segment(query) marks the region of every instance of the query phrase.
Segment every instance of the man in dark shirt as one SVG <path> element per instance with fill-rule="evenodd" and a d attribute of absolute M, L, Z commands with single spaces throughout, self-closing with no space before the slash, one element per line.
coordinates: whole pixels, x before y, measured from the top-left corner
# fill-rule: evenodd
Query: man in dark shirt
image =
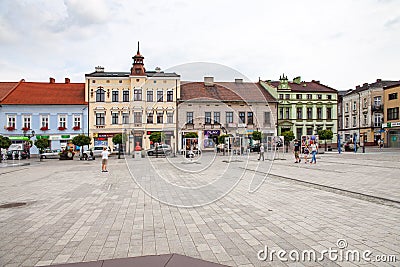
<path fill-rule="evenodd" d="M 296 138 L 294 141 L 294 147 L 293 149 L 295 157 L 295 163 L 297 163 L 301 162 L 300 155 L 299 157 L 300 149 L 300 144 Z"/>

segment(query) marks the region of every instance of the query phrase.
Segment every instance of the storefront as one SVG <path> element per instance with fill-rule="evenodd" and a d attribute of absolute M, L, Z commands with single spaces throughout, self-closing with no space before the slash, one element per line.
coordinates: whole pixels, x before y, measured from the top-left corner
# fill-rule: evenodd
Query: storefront
<path fill-rule="evenodd" d="M 384 140 L 385 146 L 393 148 L 400 148 L 400 122 L 390 122 L 382 124 L 382 126 L 385 130 L 386 136 L 386 140 Z"/>

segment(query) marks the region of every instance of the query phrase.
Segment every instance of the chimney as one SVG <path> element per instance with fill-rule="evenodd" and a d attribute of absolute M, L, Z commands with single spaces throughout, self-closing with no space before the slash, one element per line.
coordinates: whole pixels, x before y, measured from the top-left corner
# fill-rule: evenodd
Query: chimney
<path fill-rule="evenodd" d="M 159 73 L 161 72 L 161 68 L 160 67 L 156 67 L 155 70 L 158 74 Z"/>
<path fill-rule="evenodd" d="M 50 77 L 49 79 L 49 83 L 55 83 L 55 78 Z"/>
<path fill-rule="evenodd" d="M 319 84 L 320 82 L 321 81 L 313 80 L 312 81 L 312 82 L 317 83 Z"/>
<path fill-rule="evenodd" d="M 377 79 L 376 82 L 381 82 L 382 80 L 381 79 Z"/>
<path fill-rule="evenodd" d="M 65 84 L 69 84 L 70 82 L 70 78 L 65 78 Z"/>
<path fill-rule="evenodd" d="M 364 86 L 368 86 L 368 83 L 364 83 L 363 86 L 364 88 Z"/>
<path fill-rule="evenodd" d="M 243 79 L 241 78 L 235 78 L 235 83 L 243 83 Z"/>
<path fill-rule="evenodd" d="M 357 84 L 356 89 L 360 89 L 360 85 L 358 85 Z"/>
<path fill-rule="evenodd" d="M 214 77 L 204 77 L 204 85 L 207 86 L 213 86 L 214 84 Z"/>
<path fill-rule="evenodd" d="M 95 67 L 95 72 L 104 72 L 104 67 L 100 66 L 96 66 L 98 67 Z"/>

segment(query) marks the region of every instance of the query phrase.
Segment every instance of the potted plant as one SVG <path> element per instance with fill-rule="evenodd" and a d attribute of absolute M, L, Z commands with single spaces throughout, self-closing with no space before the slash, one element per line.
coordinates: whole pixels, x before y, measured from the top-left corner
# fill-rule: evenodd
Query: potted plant
<path fill-rule="evenodd" d="M 63 131 L 66 130 L 66 127 L 60 126 L 58 128 L 59 131 Z"/>
<path fill-rule="evenodd" d="M 15 129 L 15 127 L 11 126 L 9 126 L 5 129 L 8 131 L 14 131 Z"/>
<path fill-rule="evenodd" d="M 74 125 L 73 130 L 76 131 L 80 130 L 80 126 L 75 126 Z"/>
<path fill-rule="evenodd" d="M 23 131 L 25 132 L 29 131 L 29 128 L 27 127 L 23 127 L 22 130 Z"/>
<path fill-rule="evenodd" d="M 49 126 L 44 126 L 40 128 L 41 131 L 45 131 L 49 130 L 48 127 Z"/>

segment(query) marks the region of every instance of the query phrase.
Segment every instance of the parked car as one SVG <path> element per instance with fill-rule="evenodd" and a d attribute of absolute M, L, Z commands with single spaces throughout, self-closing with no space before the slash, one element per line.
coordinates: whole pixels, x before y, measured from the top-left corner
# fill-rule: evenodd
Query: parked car
<path fill-rule="evenodd" d="M 146 152 L 148 156 L 159 155 L 167 155 L 171 154 L 172 150 L 171 146 L 166 144 L 160 144 L 162 145 L 158 145 L 156 148 L 148 149 Z"/>
<path fill-rule="evenodd" d="M 60 156 L 59 159 L 62 160 L 73 160 L 74 155 L 75 153 L 71 150 L 64 150 L 58 155 Z"/>
<path fill-rule="evenodd" d="M 13 158 L 17 160 L 21 155 L 21 159 L 25 159 L 30 158 L 29 152 L 28 154 L 26 151 L 22 150 L 10 150 L 8 151 L 7 152 L 7 158 L 8 160 L 12 160 Z M 14 154 L 14 158 L 13 156 Z"/>
<path fill-rule="evenodd" d="M 39 156 L 43 159 L 55 159 L 59 158 L 59 154 L 61 153 L 61 149 L 57 149 L 53 150 L 49 149 L 47 149 Z"/>
<path fill-rule="evenodd" d="M 260 152 L 260 146 L 261 146 L 259 142 L 258 144 L 254 144 L 251 146 L 250 147 L 250 151 L 253 152 Z"/>
<path fill-rule="evenodd" d="M 104 146 L 94 146 L 88 150 L 84 151 L 82 155 L 81 154 L 81 159 L 88 159 L 90 158 L 94 160 L 97 157 L 101 157 L 101 154 L 103 150 Z M 107 149 L 110 153 L 110 149 L 108 148 Z"/>

